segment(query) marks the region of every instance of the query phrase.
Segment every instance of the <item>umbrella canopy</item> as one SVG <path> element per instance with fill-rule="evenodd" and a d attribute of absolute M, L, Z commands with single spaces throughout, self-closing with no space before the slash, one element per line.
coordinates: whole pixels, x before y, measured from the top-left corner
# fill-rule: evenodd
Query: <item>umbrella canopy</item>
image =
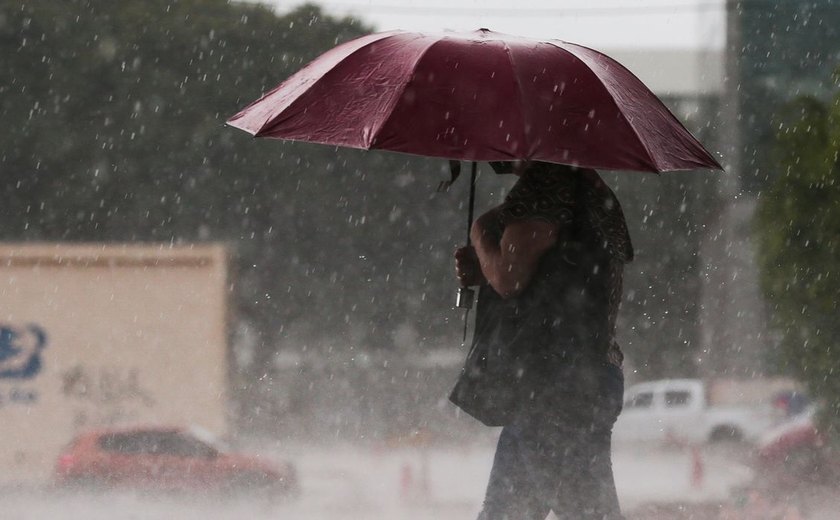
<path fill-rule="evenodd" d="M 364 36 L 330 50 L 234 116 L 227 123 L 259 137 L 294 140 L 365 149 L 381 149 L 419 155 L 473 161 L 536 160 L 601 169 L 620 169 L 657 172 L 701 168 L 722 169 L 718 163 L 639 79 L 613 59 L 592 49 L 558 40 L 531 40 L 481 29 L 476 32 L 431 34 L 393 31 Z"/>

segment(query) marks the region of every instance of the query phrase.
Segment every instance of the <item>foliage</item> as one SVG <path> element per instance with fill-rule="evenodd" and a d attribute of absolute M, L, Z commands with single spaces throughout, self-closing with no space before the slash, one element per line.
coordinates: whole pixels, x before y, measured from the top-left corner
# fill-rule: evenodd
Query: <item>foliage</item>
<path fill-rule="evenodd" d="M 777 136 L 775 160 L 780 172 L 778 178 L 761 196 L 756 218 L 762 286 L 771 306 L 774 324 L 783 335 L 781 364 L 806 383 L 813 395 L 825 403 L 824 423 L 837 433 L 840 426 L 840 378 L 836 372 L 840 366 L 840 350 L 835 340 L 840 336 L 840 322 L 837 318 L 840 286 L 837 270 L 840 250 L 840 174 L 840 92 L 831 103 L 824 104 L 812 98 L 802 98 L 788 105 Z"/>
<path fill-rule="evenodd" d="M 746 192 L 756 193 L 772 182 L 779 171 L 774 165 L 772 156 L 765 151 L 773 148 L 776 129 L 781 122 L 775 115 L 777 108 L 804 94 L 821 98 L 830 95 L 832 87 L 831 76 L 840 48 L 840 10 L 835 0 L 811 0 L 807 1 L 787 0 L 770 2 L 746 0 L 732 2 L 735 15 L 728 23 L 735 23 L 740 36 L 730 43 L 734 46 L 729 50 L 738 56 L 739 127 L 743 146 L 741 183 Z"/>
<path fill-rule="evenodd" d="M 436 279 L 449 284 L 449 262 L 436 258 L 452 250 L 446 228 L 459 229 L 452 193 L 428 201 L 434 184 L 444 177 L 439 162 L 300 144 L 257 141 L 223 124 L 225 119 L 327 49 L 371 30 L 350 19 L 334 20 L 309 5 L 281 17 L 263 6 L 215 0 L 69 0 L 0 0 L 0 114 L 8 130 L 0 133 L 3 202 L 0 220 L 3 240 L 138 241 L 176 243 L 211 240 L 229 242 L 234 253 L 235 321 L 258 331 L 258 357 L 266 358 L 282 346 L 340 337 L 341 347 L 390 345 L 390 336 L 402 321 L 414 321 L 417 337 L 440 336 L 450 294 L 441 290 L 418 317 L 416 300 L 429 291 L 425 282 Z M 413 244 L 401 240 L 419 234 L 433 238 Z M 368 322 L 380 323 L 386 331 L 369 331 Z"/>

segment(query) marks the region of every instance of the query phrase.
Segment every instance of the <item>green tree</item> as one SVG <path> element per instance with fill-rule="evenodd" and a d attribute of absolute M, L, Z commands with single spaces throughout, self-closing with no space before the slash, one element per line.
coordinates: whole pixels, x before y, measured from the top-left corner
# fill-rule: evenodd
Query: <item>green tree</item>
<path fill-rule="evenodd" d="M 778 179 L 761 195 L 756 218 L 762 286 L 770 305 L 774 326 L 781 332 L 782 340 L 778 361 L 782 368 L 805 382 L 811 393 L 825 404 L 822 420 L 830 432 L 840 432 L 840 349 L 837 343 L 840 333 L 838 314 L 840 279 L 837 270 L 840 265 L 840 146 L 840 92 L 830 103 L 824 103 L 812 98 L 802 98 L 788 106 L 777 133 L 775 161 L 779 169 Z"/>
<path fill-rule="evenodd" d="M 774 146 L 775 133 L 779 123 L 776 112 L 779 107 L 802 95 L 821 97 L 830 95 L 832 87 L 831 73 L 836 64 L 836 57 L 840 49 L 840 10 L 835 0 L 778 0 L 771 2 L 760 0 L 738 0 L 731 3 L 732 8 L 727 23 L 736 24 L 741 40 L 730 51 L 738 56 L 738 91 L 741 97 L 738 120 L 743 147 L 742 154 L 741 182 L 744 190 L 756 194 L 770 184 L 779 172 L 770 154 L 765 152 Z"/>
<path fill-rule="evenodd" d="M 457 200 L 463 200 L 464 182 L 448 194 L 434 197 L 434 185 L 445 177 L 444 162 L 384 153 L 368 153 L 307 144 L 257 140 L 223 124 L 228 117 L 329 48 L 372 30 L 352 20 L 327 17 L 315 6 L 303 6 L 281 17 L 263 5 L 218 0 L 67 0 L 0 0 L 0 113 L 7 131 L 0 133 L 0 194 L 0 239 L 9 240 L 190 242 L 225 241 L 233 251 L 233 317 L 256 331 L 258 338 L 254 372 L 260 372 L 279 348 L 339 344 L 341 348 L 388 348 L 398 327 L 411 324 L 420 343 L 434 343 L 459 328 L 450 309 L 452 233 L 462 228 Z"/>

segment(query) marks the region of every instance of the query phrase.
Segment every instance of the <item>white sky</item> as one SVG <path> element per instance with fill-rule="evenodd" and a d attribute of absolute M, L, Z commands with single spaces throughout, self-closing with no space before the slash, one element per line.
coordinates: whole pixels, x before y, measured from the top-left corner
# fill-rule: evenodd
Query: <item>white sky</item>
<path fill-rule="evenodd" d="M 432 32 L 447 30 L 467 31 L 485 27 L 498 32 L 537 38 L 555 38 L 599 48 L 625 48 L 722 49 L 725 41 L 725 0 L 325 0 L 312 2 L 320 5 L 325 12 L 339 16 L 350 14 L 371 24 L 378 30 L 399 29 Z M 285 12 L 305 2 L 299 0 L 260 0 Z"/>

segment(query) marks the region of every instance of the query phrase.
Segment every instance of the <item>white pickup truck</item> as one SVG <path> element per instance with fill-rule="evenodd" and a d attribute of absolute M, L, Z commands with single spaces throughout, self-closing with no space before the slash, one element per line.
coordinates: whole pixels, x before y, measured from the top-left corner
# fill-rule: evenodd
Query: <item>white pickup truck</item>
<path fill-rule="evenodd" d="M 710 404 L 708 384 L 698 379 L 668 379 L 635 384 L 626 390 L 623 410 L 614 427 L 613 438 L 616 442 L 646 441 L 685 442 L 753 441 L 781 419 L 779 411 L 774 409 L 768 397 L 767 403 L 735 404 Z"/>

